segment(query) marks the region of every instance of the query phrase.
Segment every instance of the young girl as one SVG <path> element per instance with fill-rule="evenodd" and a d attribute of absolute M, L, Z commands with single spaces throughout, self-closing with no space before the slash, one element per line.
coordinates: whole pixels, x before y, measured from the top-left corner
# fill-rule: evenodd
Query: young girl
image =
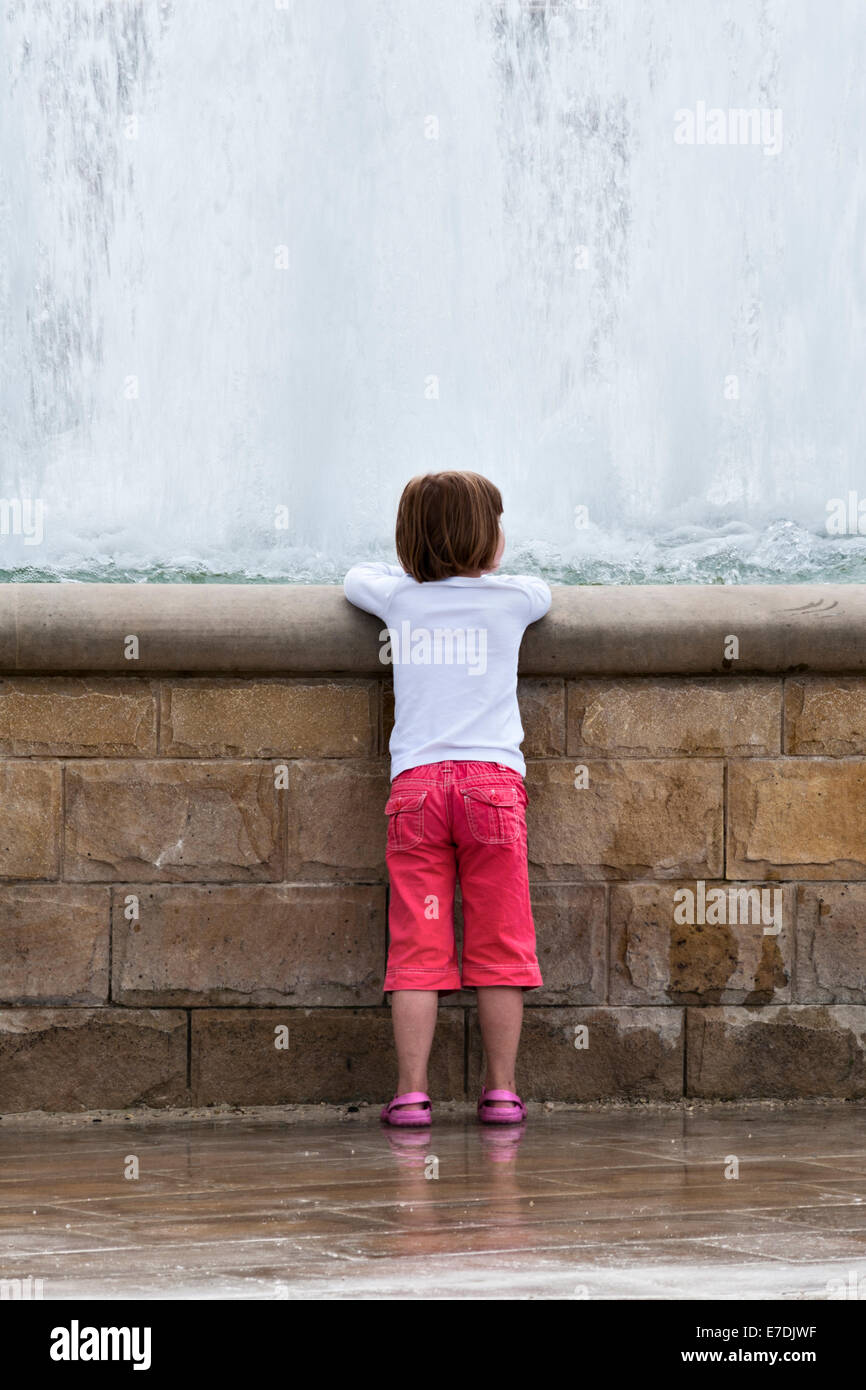
<path fill-rule="evenodd" d="M 396 522 L 396 548 L 401 568 L 377 562 L 353 566 L 343 582 L 348 600 L 381 619 L 393 668 L 396 714 L 390 742 L 392 787 L 388 801 L 387 864 L 390 878 L 389 949 L 384 989 L 390 995 L 399 1071 L 396 1096 L 382 1110 L 382 1121 L 399 1126 L 429 1125 L 432 1115 L 426 1073 L 440 996 L 462 988 L 475 990 L 488 1070 L 477 1113 L 483 1123 L 520 1123 L 527 1111 L 515 1088 L 515 1064 L 522 1022 L 523 990 L 541 986 L 528 881 L 522 729 L 516 695 L 518 651 L 525 628 L 548 612 L 552 595 L 539 578 L 496 575 L 504 549 L 501 492 L 482 475 L 447 471 L 413 478 L 402 493 Z M 461 972 L 457 963 L 453 922 L 454 881 L 460 877 L 464 931 Z"/>

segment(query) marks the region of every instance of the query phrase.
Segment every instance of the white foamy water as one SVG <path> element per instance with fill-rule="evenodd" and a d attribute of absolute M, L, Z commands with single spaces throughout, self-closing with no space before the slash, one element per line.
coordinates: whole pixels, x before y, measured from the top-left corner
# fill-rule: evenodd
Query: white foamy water
<path fill-rule="evenodd" d="M 337 578 L 346 562 L 389 547 L 396 499 L 408 476 L 434 468 L 478 468 L 503 486 L 512 561 L 569 581 L 864 579 L 864 538 L 826 535 L 827 501 L 866 488 L 864 461 L 864 191 L 866 18 L 861 0 L 688 0 L 594 0 L 588 4 L 434 0 L 190 0 L 6 0 L 0 19 L 0 470 L 2 499 L 42 499 L 45 535 L 0 534 L 0 572 L 52 576 Z M 713 108 L 779 113 L 754 142 L 678 144 L 689 111 L 697 132 Z"/>

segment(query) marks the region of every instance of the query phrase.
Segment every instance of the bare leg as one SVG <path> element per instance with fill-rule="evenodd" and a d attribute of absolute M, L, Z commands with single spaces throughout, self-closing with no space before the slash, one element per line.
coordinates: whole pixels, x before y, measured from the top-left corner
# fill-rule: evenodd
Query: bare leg
<path fill-rule="evenodd" d="M 517 987 L 503 986 L 477 987 L 477 1007 L 487 1063 L 485 1085 L 489 1089 L 504 1089 L 516 1092 L 515 1069 L 523 1015 L 523 990 Z M 509 1102 L 492 1102 L 497 1105 Z"/>
<path fill-rule="evenodd" d="M 401 1095 L 411 1091 L 428 1091 L 427 1068 L 436 1024 L 439 998 L 438 991 L 418 990 L 394 990 L 391 995 L 392 1022 L 398 1061 L 397 1095 Z M 420 1105 L 408 1105 L 405 1109 L 420 1109 Z"/>

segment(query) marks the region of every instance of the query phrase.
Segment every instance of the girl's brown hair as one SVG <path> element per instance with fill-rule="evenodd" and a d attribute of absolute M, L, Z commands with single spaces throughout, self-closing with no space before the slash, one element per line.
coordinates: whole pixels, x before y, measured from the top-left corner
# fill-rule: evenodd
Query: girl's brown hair
<path fill-rule="evenodd" d="M 503 508 L 500 490 L 486 478 L 476 473 L 453 471 L 416 476 L 406 485 L 399 502 L 396 524 L 396 551 L 402 567 L 419 582 L 435 581 L 470 571 L 488 570 L 492 567 L 499 539 L 499 521 Z"/>

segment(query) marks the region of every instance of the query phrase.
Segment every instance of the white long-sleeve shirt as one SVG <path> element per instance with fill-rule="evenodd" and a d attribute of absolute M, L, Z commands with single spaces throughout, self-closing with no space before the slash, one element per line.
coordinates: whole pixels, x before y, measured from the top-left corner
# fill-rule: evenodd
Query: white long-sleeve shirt
<path fill-rule="evenodd" d="M 382 619 L 380 658 L 385 666 L 393 664 L 396 713 L 390 744 L 392 779 L 408 768 L 448 760 L 500 762 L 525 775 L 525 764 L 520 748 L 524 736 L 516 695 L 518 652 L 525 628 L 548 613 L 552 597 L 547 583 L 535 577 L 488 574 L 475 578 L 460 576 L 421 584 L 397 566 L 374 562 L 356 565 L 346 576 L 343 590 L 350 602 Z"/>

